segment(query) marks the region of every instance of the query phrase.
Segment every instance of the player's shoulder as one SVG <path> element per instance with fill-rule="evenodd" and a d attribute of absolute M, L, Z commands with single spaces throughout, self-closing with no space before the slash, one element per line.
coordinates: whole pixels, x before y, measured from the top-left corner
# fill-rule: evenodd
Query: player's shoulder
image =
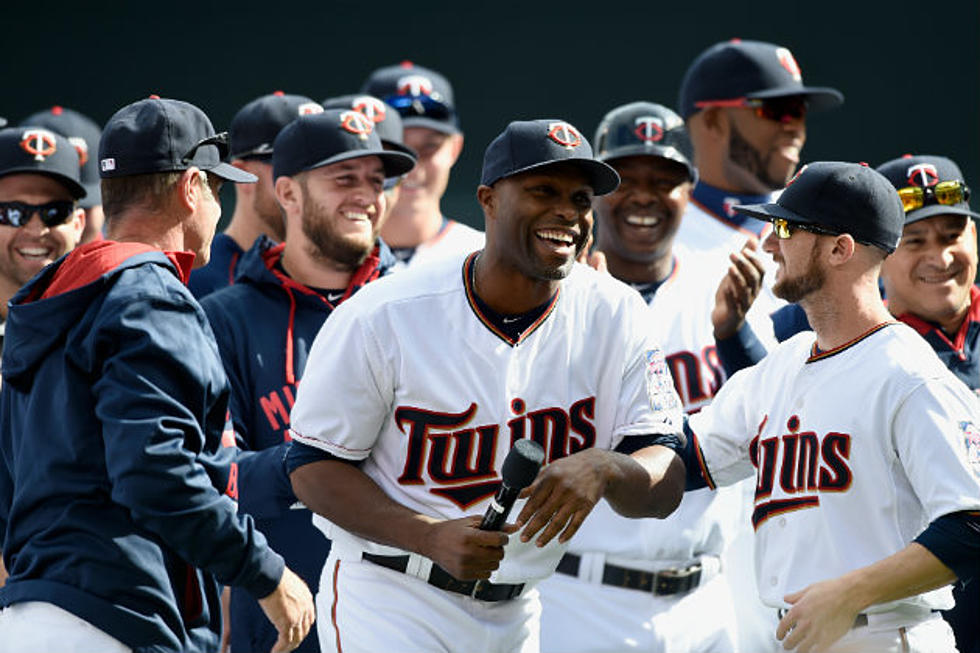
<path fill-rule="evenodd" d="M 420 305 L 431 299 L 463 291 L 462 277 L 466 260 L 474 253 L 458 254 L 425 263 L 419 266 L 406 268 L 380 278 L 366 285 L 339 307 L 351 306 L 361 312 L 368 312 L 388 307 L 394 307 L 410 304 Z"/>
<path fill-rule="evenodd" d="M 634 289 L 606 272 L 600 272 L 587 265 L 575 262 L 569 274 L 562 283 L 562 292 L 571 297 L 598 304 L 618 304 L 624 302 L 630 303 L 638 301 L 644 303 L 639 293 Z"/>

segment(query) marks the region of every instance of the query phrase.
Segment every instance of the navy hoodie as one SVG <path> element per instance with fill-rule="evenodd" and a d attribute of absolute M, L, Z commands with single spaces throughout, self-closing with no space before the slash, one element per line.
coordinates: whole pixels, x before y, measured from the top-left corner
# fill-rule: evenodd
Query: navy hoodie
<path fill-rule="evenodd" d="M 284 556 L 289 567 L 305 580 L 315 595 L 330 544 L 311 522 L 312 512 L 296 502 L 285 466 L 285 455 L 289 445 L 289 415 L 312 342 L 332 310 L 366 283 L 390 272 L 397 260 L 382 241 L 354 274 L 350 284 L 331 301 L 331 295 L 305 286 L 288 277 L 279 265 L 284 246 L 262 236 L 241 258 L 235 284 L 208 295 L 201 303 L 212 325 L 231 386 L 231 413 L 238 446 L 242 510 L 251 514 L 273 548 Z M 268 650 L 275 641 L 275 629 L 261 613 L 255 600 L 235 588 L 232 593 L 232 651 Z M 298 651 L 318 651 L 316 633 L 312 631 Z"/>
<path fill-rule="evenodd" d="M 184 285 L 189 261 L 139 244 L 103 241 L 80 247 L 39 274 L 12 299 L 7 322 L 0 401 L 0 536 L 9 579 L 0 592 L 0 607 L 27 601 L 44 601 L 62 607 L 138 651 L 214 651 L 219 648 L 221 625 L 218 583 L 241 586 L 259 598 L 275 590 L 285 565 L 247 516 L 236 515 L 237 478 L 234 447 L 222 447 L 229 389 L 212 334 L 201 308 Z"/>

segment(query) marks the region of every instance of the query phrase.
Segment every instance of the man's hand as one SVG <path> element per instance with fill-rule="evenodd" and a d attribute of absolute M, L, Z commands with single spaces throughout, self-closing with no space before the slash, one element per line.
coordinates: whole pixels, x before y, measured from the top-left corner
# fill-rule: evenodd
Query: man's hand
<path fill-rule="evenodd" d="M 485 531 L 478 529 L 483 517 L 475 516 L 433 523 L 423 545 L 422 555 L 431 559 L 454 577 L 460 580 L 488 579 L 505 555 L 503 548 L 509 537 L 501 531 Z"/>
<path fill-rule="evenodd" d="M 847 584 L 839 578 L 819 582 L 783 597 L 792 607 L 780 621 L 777 628 L 776 637 L 783 642 L 784 649 L 791 650 L 795 649 L 802 653 L 823 651 L 843 636 L 853 625 L 860 609 L 848 600 L 853 593 L 847 591 Z"/>
<path fill-rule="evenodd" d="M 287 567 L 276 589 L 269 595 L 259 600 L 260 607 L 278 631 L 278 638 L 271 653 L 291 652 L 300 645 L 308 633 L 315 619 L 315 608 L 312 596 L 305 582 Z"/>
<path fill-rule="evenodd" d="M 715 338 L 722 340 L 732 337 L 742 325 L 749 309 L 760 291 L 765 270 L 761 260 L 757 254 L 758 244 L 754 238 L 750 238 L 739 252 L 730 254 L 731 264 L 726 275 L 717 288 L 714 308 L 711 315 Z"/>
<path fill-rule="evenodd" d="M 568 541 L 576 532 L 603 494 L 610 479 L 617 471 L 616 466 L 608 460 L 612 452 L 591 448 L 549 463 L 538 475 L 533 483 L 522 491 L 520 497 L 529 499 L 516 519 L 515 527 L 524 529 L 521 535 L 522 541 L 529 541 L 540 531 L 536 544 L 542 548 L 558 534 L 561 543 Z"/>

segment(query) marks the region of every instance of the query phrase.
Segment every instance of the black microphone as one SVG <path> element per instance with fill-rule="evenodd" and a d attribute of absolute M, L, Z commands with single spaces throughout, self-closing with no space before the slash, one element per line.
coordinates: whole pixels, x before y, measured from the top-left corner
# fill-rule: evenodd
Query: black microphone
<path fill-rule="evenodd" d="M 544 460 L 544 450 L 536 441 L 525 439 L 521 439 L 516 442 L 505 458 L 501 472 L 502 484 L 487 509 L 479 528 L 492 531 L 501 530 L 520 492 L 533 482 Z"/>

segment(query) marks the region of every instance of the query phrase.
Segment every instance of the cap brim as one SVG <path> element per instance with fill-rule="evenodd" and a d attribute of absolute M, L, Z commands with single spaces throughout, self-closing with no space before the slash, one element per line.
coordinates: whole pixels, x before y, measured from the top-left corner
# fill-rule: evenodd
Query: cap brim
<path fill-rule="evenodd" d="M 907 225 L 925 219 L 939 215 L 946 215 L 950 214 L 963 215 L 975 218 L 980 218 L 980 214 L 973 211 L 966 207 L 934 204 L 906 213 L 904 225 Z"/>
<path fill-rule="evenodd" d="M 788 209 L 776 203 L 767 203 L 763 204 L 743 205 L 737 205 L 733 207 L 736 212 L 766 221 L 776 218 L 784 219 L 790 222 L 805 224 L 813 224 L 811 220 Z"/>
<path fill-rule="evenodd" d="M 667 159 L 678 163 L 687 168 L 691 180 L 697 182 L 697 170 L 689 160 L 678 150 L 672 146 L 648 145 L 629 145 L 614 149 L 601 156 L 597 157 L 598 160 L 607 163 L 613 160 L 633 156 L 649 156 Z"/>
<path fill-rule="evenodd" d="M 806 97 L 809 111 L 822 111 L 836 108 L 842 105 L 844 101 L 844 95 L 836 89 L 824 87 L 791 86 L 789 87 L 779 87 L 753 93 L 748 93 L 745 97 L 752 99 L 762 99 L 798 95 L 802 95 Z"/>
<path fill-rule="evenodd" d="M 402 116 L 402 122 L 403 128 L 416 127 L 428 128 L 446 134 L 453 134 L 462 133 L 457 125 L 451 122 L 441 121 L 430 118 L 420 116 L 414 117 L 408 117 Z"/>
<path fill-rule="evenodd" d="M 196 166 L 201 169 L 214 174 L 228 181 L 239 183 L 254 183 L 258 181 L 258 177 L 241 169 L 226 163 L 220 162 L 219 163 L 206 167 L 200 165 Z"/>
<path fill-rule="evenodd" d="M 354 150 L 338 154 L 308 166 L 303 170 L 309 170 L 348 160 L 373 156 L 382 160 L 385 178 L 396 177 L 408 173 L 415 165 L 415 158 L 406 153 L 388 150 L 377 151 L 373 150 Z"/>
<path fill-rule="evenodd" d="M 541 162 L 515 170 L 493 182 L 519 174 L 536 170 L 562 163 L 570 163 L 576 165 L 585 172 L 596 196 L 604 195 L 615 191 L 621 180 L 616 170 L 604 162 L 589 158 L 566 158 Z"/>
<path fill-rule="evenodd" d="M 397 151 L 406 154 L 416 160 L 418 159 L 418 154 L 414 149 L 394 140 L 385 139 L 381 139 L 382 144 L 386 149 L 391 147 L 391 151 Z"/>
<path fill-rule="evenodd" d="M 77 181 L 65 175 L 56 172 L 44 171 L 29 167 L 20 167 L 7 169 L 0 173 L 0 177 L 5 177 L 14 174 L 35 174 L 49 177 L 59 182 L 68 189 L 74 200 L 81 200 L 86 197 L 87 193 L 86 188 Z"/>

